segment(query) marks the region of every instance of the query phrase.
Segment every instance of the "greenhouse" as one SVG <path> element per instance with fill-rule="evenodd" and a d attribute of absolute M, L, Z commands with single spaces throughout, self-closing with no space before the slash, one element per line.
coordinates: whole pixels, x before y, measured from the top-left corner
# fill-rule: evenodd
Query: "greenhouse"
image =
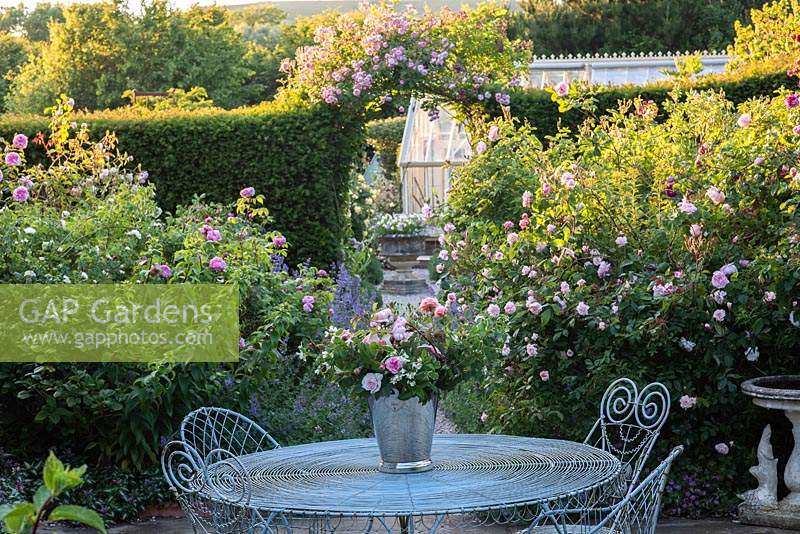
<path fill-rule="evenodd" d="M 447 110 L 439 109 L 438 120 L 431 120 L 428 113 L 417 100 L 412 100 L 408 110 L 399 161 L 402 191 L 403 213 L 420 213 L 424 205 L 435 206 L 445 202 L 453 169 L 465 163 L 470 155 L 470 145 L 464 128 Z M 607 54 L 600 56 L 553 56 L 535 59 L 531 64 L 526 86 L 532 88 L 546 88 L 560 82 L 586 81 L 598 85 L 640 85 L 667 79 L 678 58 L 698 55 L 703 65 L 700 75 L 724 72 L 729 57 L 721 52 L 712 51 L 693 54 L 689 52 L 634 54 Z"/>

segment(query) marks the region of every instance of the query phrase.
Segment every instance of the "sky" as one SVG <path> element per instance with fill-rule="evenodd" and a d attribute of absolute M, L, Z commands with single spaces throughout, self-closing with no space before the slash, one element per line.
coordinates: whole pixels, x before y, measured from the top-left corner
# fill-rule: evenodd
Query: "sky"
<path fill-rule="evenodd" d="M 216 2 L 213 0 L 171 0 L 172 4 L 181 8 L 185 8 L 194 4 L 207 5 L 211 5 L 215 3 L 218 5 L 235 5 L 249 3 L 253 3 L 253 0 L 217 0 Z M 38 0 L 0 0 L 0 7 L 15 6 L 21 2 L 30 7 L 36 4 Z M 76 0 L 52 0 L 52 3 L 75 3 Z M 315 2 L 320 3 L 327 0 L 293 0 L 296 1 Z M 271 0 L 271 3 L 280 4 L 282 0 Z"/>

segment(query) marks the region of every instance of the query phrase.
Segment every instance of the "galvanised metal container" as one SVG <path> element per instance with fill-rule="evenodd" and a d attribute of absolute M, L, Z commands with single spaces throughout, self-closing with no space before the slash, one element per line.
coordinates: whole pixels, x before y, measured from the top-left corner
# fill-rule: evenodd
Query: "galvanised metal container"
<path fill-rule="evenodd" d="M 434 395 L 423 405 L 417 397 L 406 400 L 399 400 L 397 390 L 390 395 L 377 397 L 371 395 L 368 399 L 373 426 L 381 457 L 380 471 L 387 473 L 408 473 L 428 471 L 432 468 L 431 453 L 438 402 L 438 398 Z"/>

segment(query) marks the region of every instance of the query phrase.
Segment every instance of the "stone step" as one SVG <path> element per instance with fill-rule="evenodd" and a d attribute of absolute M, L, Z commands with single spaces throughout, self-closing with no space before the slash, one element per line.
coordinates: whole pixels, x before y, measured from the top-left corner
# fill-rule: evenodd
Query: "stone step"
<path fill-rule="evenodd" d="M 385 271 L 382 289 L 384 293 L 390 294 L 407 295 L 427 292 L 429 289 L 424 271 L 415 271 L 410 269 L 406 270 Z"/>

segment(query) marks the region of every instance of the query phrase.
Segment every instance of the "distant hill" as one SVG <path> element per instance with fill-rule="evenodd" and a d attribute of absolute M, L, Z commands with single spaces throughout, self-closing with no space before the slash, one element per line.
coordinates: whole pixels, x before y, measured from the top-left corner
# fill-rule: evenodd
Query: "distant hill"
<path fill-rule="evenodd" d="M 314 15 L 326 11 L 334 10 L 341 12 L 347 12 L 356 10 L 362 0 L 324 0 L 320 1 L 310 0 L 279 0 L 272 2 L 261 2 L 245 3 L 225 6 L 226 8 L 234 10 L 260 5 L 269 4 L 276 6 L 287 13 L 287 19 L 291 21 L 298 17 Z M 479 0 L 466 1 L 460 0 L 413 0 L 400 2 L 398 6 L 403 7 L 410 4 L 422 12 L 426 6 L 434 11 L 446 6 L 456 10 L 463 5 L 476 6 Z M 513 10 L 517 4 L 517 0 L 512 0 L 508 3 Z"/>

